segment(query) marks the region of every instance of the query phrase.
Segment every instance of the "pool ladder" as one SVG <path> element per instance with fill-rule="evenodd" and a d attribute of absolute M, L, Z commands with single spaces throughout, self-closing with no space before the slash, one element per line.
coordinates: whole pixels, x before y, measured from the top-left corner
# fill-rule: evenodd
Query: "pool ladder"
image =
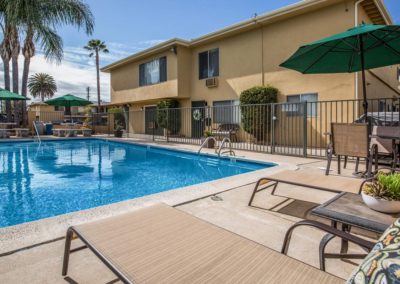
<path fill-rule="evenodd" d="M 41 144 L 41 140 L 36 124 L 34 120 L 33 122 L 33 128 L 35 131 L 36 135 L 34 137 L 34 141 L 36 141 L 40 144 Z"/>
<path fill-rule="evenodd" d="M 225 137 L 222 141 L 220 145 L 216 150 L 215 148 L 215 152 L 220 158 L 221 154 L 223 154 L 228 153 L 234 156 L 235 156 L 235 152 L 232 149 L 231 141 L 229 138 Z M 208 137 L 207 137 L 200 147 L 199 151 L 198 149 L 198 154 L 200 154 L 202 149 L 203 149 L 208 142 L 210 140 L 214 140 L 215 144 L 217 144 L 217 140 L 212 136 Z M 228 141 L 229 145 L 229 147 L 227 151 L 221 151 L 223 150 L 225 145 Z"/>

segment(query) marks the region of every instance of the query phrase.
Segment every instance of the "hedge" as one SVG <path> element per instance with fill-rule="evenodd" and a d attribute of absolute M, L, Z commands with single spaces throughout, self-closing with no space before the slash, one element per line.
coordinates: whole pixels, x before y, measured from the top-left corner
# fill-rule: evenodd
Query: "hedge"
<path fill-rule="evenodd" d="M 277 88 L 270 86 L 262 87 L 264 86 L 257 86 L 244 91 L 240 94 L 241 117 L 242 125 L 244 130 L 249 133 L 253 135 L 258 141 L 263 141 L 267 138 L 266 134 L 269 132 L 271 124 L 271 104 L 277 102 L 279 91 Z"/>

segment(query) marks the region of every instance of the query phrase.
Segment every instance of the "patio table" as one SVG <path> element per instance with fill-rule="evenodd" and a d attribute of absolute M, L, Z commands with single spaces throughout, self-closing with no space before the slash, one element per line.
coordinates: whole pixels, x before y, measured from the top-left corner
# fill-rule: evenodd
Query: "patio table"
<path fill-rule="evenodd" d="M 375 211 L 366 206 L 362 199 L 361 195 L 344 192 L 337 195 L 325 203 L 315 208 L 311 212 L 311 214 L 327 219 L 331 221 L 331 226 L 337 228 L 339 222 L 341 225 L 341 231 L 350 232 L 351 228 L 355 227 L 377 234 L 377 236 L 381 235 L 396 219 L 400 217 L 400 214 L 387 214 Z M 364 258 L 366 254 L 347 254 L 348 246 L 348 242 L 343 240 L 342 240 L 340 253 L 333 253 L 325 254 L 325 246 L 335 237 L 327 233 L 321 241 L 319 249 L 320 250 L 321 268 L 324 269 L 324 258 L 338 258 L 359 259 Z"/>
<path fill-rule="evenodd" d="M 15 131 L 16 135 L 16 137 L 28 137 L 29 135 L 29 129 L 27 128 L 14 128 L 13 130 Z"/>
<path fill-rule="evenodd" d="M 0 124 L 0 129 L 10 129 L 17 125 L 16 123 L 12 122 L 6 122 L 8 123 L 3 122 L 1 123 Z"/>

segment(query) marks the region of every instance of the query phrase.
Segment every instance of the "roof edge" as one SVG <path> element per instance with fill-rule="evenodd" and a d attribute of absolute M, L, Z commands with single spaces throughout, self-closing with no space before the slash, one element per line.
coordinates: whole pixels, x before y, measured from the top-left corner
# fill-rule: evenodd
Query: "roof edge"
<path fill-rule="evenodd" d="M 177 38 L 173 38 L 171 39 L 163 42 L 151 47 L 134 54 L 117 61 L 105 66 L 100 69 L 103 72 L 108 72 L 117 67 L 124 64 L 129 62 L 140 58 L 145 56 L 162 50 L 168 47 L 175 46 L 173 45 L 189 46 L 191 42 L 181 39 Z"/>

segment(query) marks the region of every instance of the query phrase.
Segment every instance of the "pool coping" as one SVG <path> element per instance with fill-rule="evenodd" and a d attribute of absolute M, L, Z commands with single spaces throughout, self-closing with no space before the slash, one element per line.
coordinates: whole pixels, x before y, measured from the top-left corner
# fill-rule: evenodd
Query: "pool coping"
<path fill-rule="evenodd" d="M 273 173 L 287 169 L 297 169 L 297 166 L 293 164 L 268 161 L 261 158 L 248 158 L 241 156 L 236 158 L 247 162 L 270 163 L 276 164 L 276 166 L 211 181 L 174 189 L 137 198 L 122 201 L 110 204 L 42 219 L 8 227 L 0 228 L 0 256 L 16 250 L 63 237 L 68 227 L 125 213 L 145 207 L 153 204 L 162 202 L 172 206 L 174 206 L 210 196 L 250 184 L 254 183 L 260 178 Z M 109 140 L 114 142 L 146 146 L 168 150 L 184 152 L 192 154 L 197 152 L 180 148 L 179 146 L 157 145 L 153 142 L 148 142 L 114 138 L 96 137 L 80 137 L 71 139 L 81 139 L 85 140 L 92 139 Z M 219 156 L 209 153 L 205 153 L 205 156 L 219 157 Z M 45 139 L 48 140 L 60 141 L 60 139 Z M 18 142 L 14 140 L 9 142 Z"/>

